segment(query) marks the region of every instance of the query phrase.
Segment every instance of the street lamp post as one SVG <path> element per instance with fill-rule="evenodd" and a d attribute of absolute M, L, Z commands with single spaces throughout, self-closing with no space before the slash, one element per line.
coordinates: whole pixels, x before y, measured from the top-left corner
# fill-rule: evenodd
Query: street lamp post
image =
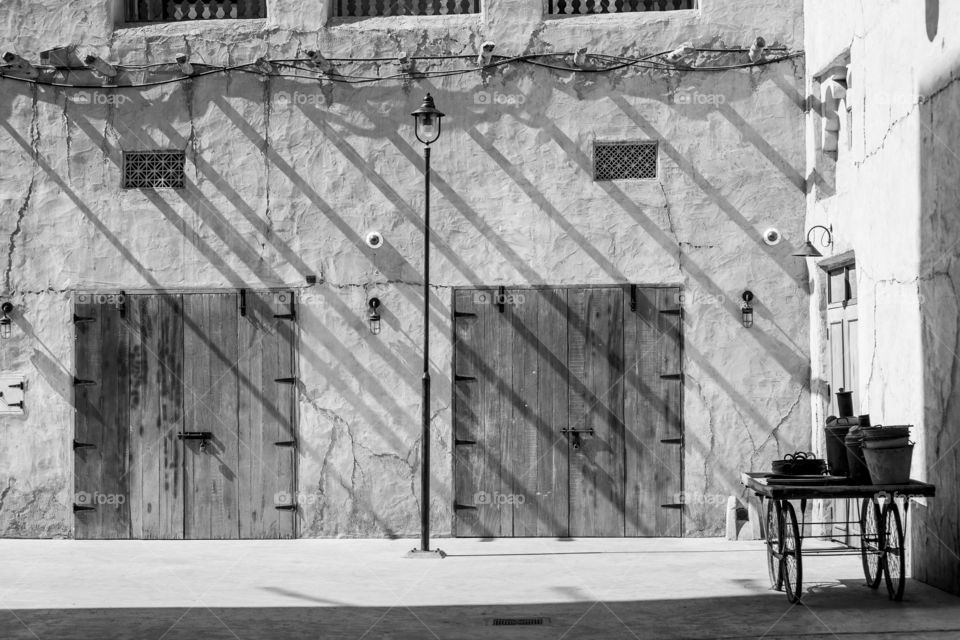
<path fill-rule="evenodd" d="M 429 294 L 430 218 L 430 145 L 439 138 L 441 131 L 441 120 L 445 115 L 436 108 L 432 96 L 428 93 L 420 107 L 411 114 L 415 119 L 415 136 L 424 146 L 425 170 L 424 251 L 423 312 L 423 354 L 422 399 L 421 508 L 421 549 L 415 549 L 409 554 L 418 557 L 436 557 L 441 558 L 446 555 L 440 550 L 431 551 L 429 537 L 430 521 L 430 407 L 431 385 L 429 369 Z"/>

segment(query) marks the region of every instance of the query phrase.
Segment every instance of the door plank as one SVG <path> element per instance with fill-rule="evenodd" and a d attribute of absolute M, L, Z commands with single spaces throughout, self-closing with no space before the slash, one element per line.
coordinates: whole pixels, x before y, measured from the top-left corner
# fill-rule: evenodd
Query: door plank
<path fill-rule="evenodd" d="M 478 384 L 480 392 L 482 410 L 480 417 L 482 427 L 481 438 L 478 444 L 482 452 L 482 460 L 476 485 L 478 495 L 486 498 L 485 504 L 477 504 L 477 514 L 482 536 L 499 536 L 510 535 L 510 521 L 505 522 L 500 510 L 492 503 L 494 496 L 502 491 L 503 471 L 500 458 L 503 446 L 501 435 L 504 430 L 509 428 L 510 409 L 504 397 L 510 370 L 508 347 L 509 327 L 489 297 L 494 293 L 490 290 L 480 290 L 477 294 L 486 294 L 485 301 L 476 305 L 479 323 L 482 328 L 476 350 L 482 359 L 483 365 L 478 371 Z"/>
<path fill-rule="evenodd" d="M 94 448 L 78 449 L 76 459 L 75 502 L 94 507 L 92 511 L 78 511 L 75 520 L 75 535 L 79 538 L 130 538 L 130 499 L 127 462 L 129 423 L 126 359 L 127 339 L 122 325 L 121 310 L 118 304 L 91 303 L 77 305 L 75 311 L 78 316 L 95 318 L 92 322 L 77 323 L 77 378 L 93 381 L 93 384 L 75 387 L 78 412 L 76 439 L 81 442 L 95 444 Z"/>
<path fill-rule="evenodd" d="M 101 353 L 102 322 L 100 311 L 102 306 L 86 302 L 75 302 L 74 314 L 91 320 L 75 324 L 75 378 L 94 382 L 93 384 L 74 387 L 76 415 L 75 438 L 78 442 L 91 444 L 95 447 L 75 449 L 75 488 L 73 503 L 82 506 L 93 506 L 92 497 L 100 488 L 104 417 L 101 413 L 100 403 L 102 370 Z M 74 535 L 78 539 L 101 538 L 101 518 L 99 512 L 95 510 L 75 511 Z"/>
<path fill-rule="evenodd" d="M 238 387 L 237 372 L 238 350 L 238 297 L 234 294 L 199 294 L 183 296 L 184 350 L 187 355 L 184 370 L 185 398 L 184 431 L 212 431 L 213 437 L 202 452 L 200 440 L 183 440 L 185 493 L 184 502 L 185 537 L 196 539 L 223 539 L 239 537 L 237 488 L 238 458 Z"/>
<path fill-rule="evenodd" d="M 571 337 L 577 349 L 571 349 L 571 373 L 574 365 L 573 352 L 582 348 L 583 355 L 582 378 L 573 381 L 575 388 L 570 395 L 582 397 L 582 406 L 577 405 L 578 416 L 571 408 L 571 422 L 585 429 L 594 428 L 594 435 L 581 434 L 581 447 L 571 452 L 570 519 L 572 536 L 624 536 L 624 464 L 623 401 L 623 291 L 619 288 L 589 288 L 570 293 L 577 297 L 576 312 L 580 317 L 571 322 Z"/>
<path fill-rule="evenodd" d="M 290 310 L 288 301 L 281 310 L 275 297 L 283 294 L 292 300 L 292 292 L 248 292 L 246 296 L 246 315 L 238 319 L 239 341 L 238 383 L 239 387 L 239 445 L 238 458 L 239 534 L 240 538 L 289 538 L 294 536 L 295 512 L 275 509 L 277 493 L 294 494 L 294 461 L 296 446 L 277 446 L 276 442 L 295 442 L 294 403 L 295 384 L 277 383 L 278 378 L 296 378 L 293 357 L 295 326 L 293 320 L 277 319 L 273 315 Z"/>
<path fill-rule="evenodd" d="M 484 459 L 482 425 L 480 420 L 481 404 L 478 365 L 481 355 L 477 349 L 482 338 L 483 325 L 477 313 L 474 290 L 459 289 L 454 292 L 454 308 L 453 423 L 453 455 L 455 488 L 454 505 L 454 536 L 481 536 L 490 535 L 482 529 L 475 500 L 479 487 Z"/>
<path fill-rule="evenodd" d="M 509 422 L 510 428 L 505 434 L 505 448 L 501 455 L 510 488 L 502 500 L 501 510 L 512 515 L 511 535 L 518 537 L 537 536 L 538 469 L 540 461 L 538 453 L 539 432 L 545 426 L 540 418 L 538 377 L 540 373 L 539 357 L 538 296 L 537 291 L 509 289 L 505 291 L 507 306 L 505 310 L 511 329 L 510 359 L 512 366 L 509 400 L 512 416 Z"/>
<path fill-rule="evenodd" d="M 678 307 L 679 288 L 637 288 L 636 312 L 625 309 L 628 372 L 626 377 L 627 471 L 627 535 L 646 536 L 681 536 L 682 509 L 664 508 L 664 504 L 678 504 L 682 484 L 682 443 L 663 442 L 683 437 L 680 423 L 681 379 L 666 378 L 662 375 L 680 373 L 680 315 L 660 313 Z"/>
<path fill-rule="evenodd" d="M 145 539 L 178 539 L 183 538 L 182 463 L 176 434 L 182 430 L 183 372 L 183 346 L 180 295 L 128 295 L 128 334 L 130 341 L 129 359 L 131 440 L 130 444 L 132 537 Z"/>
<path fill-rule="evenodd" d="M 536 509 L 536 535 L 563 537 L 569 536 L 569 509 L 568 478 L 569 474 L 568 441 L 560 430 L 569 425 L 568 415 L 569 391 L 567 361 L 567 292 L 564 288 L 537 292 L 538 299 L 537 318 L 540 340 L 538 344 L 538 398 L 539 410 L 537 434 L 536 460 L 528 463 L 537 470 L 536 501 L 532 506 L 529 499 L 524 507 L 531 510 Z"/>

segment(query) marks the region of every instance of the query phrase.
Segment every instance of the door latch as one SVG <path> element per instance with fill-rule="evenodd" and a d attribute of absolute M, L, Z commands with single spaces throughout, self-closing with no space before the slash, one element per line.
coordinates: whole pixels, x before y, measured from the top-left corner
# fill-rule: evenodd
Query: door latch
<path fill-rule="evenodd" d="M 185 432 L 178 432 L 177 437 L 180 440 L 201 440 L 199 448 L 200 452 L 205 452 L 207 445 L 207 441 L 213 438 L 212 432 L 208 431 L 189 431 Z"/>
<path fill-rule="evenodd" d="M 595 430 L 592 428 L 583 429 L 563 428 L 560 431 L 570 437 L 571 444 L 574 449 L 580 449 L 582 445 L 581 434 L 595 435 Z"/>

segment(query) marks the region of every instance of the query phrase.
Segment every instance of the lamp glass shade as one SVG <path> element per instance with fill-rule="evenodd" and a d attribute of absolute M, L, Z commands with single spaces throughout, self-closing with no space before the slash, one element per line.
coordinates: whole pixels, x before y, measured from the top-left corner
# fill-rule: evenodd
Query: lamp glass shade
<path fill-rule="evenodd" d="M 798 257 L 822 257 L 822 253 L 814 247 L 811 241 L 807 240 L 800 251 L 791 255 Z"/>
<path fill-rule="evenodd" d="M 427 145 L 436 141 L 439 137 L 441 129 L 441 120 L 445 115 L 436 108 L 432 95 L 428 94 L 419 108 L 410 114 L 415 118 L 415 134 L 418 140 Z"/>

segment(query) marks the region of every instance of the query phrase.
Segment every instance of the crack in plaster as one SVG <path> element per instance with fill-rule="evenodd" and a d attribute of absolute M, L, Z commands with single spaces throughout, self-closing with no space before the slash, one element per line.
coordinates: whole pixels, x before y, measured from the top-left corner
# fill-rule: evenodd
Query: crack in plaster
<path fill-rule="evenodd" d="M 7 496 L 10 492 L 15 484 L 16 480 L 9 477 L 7 485 L 0 493 L 0 513 L 2 513 L 5 500 Z"/>
<path fill-rule="evenodd" d="M 853 163 L 858 168 L 865 164 L 868 160 L 882 151 L 885 147 L 886 142 L 895 129 L 899 127 L 903 122 L 907 120 L 919 109 L 921 105 L 932 100 L 945 91 L 958 81 L 960 81 L 960 75 L 954 76 L 951 74 L 950 80 L 940 87 L 928 95 L 917 95 L 917 102 L 913 103 L 909 111 L 891 122 L 882 137 L 878 145 L 864 155 L 863 159 Z M 864 99 L 864 109 L 866 109 L 866 96 Z"/>
<path fill-rule="evenodd" d="M 663 196 L 664 205 L 664 209 L 667 220 L 669 232 L 673 238 L 677 246 L 677 257 L 678 269 L 681 275 L 683 274 L 683 251 L 678 237 L 671 210 L 671 206 L 662 182 L 657 182 Z"/>
<path fill-rule="evenodd" d="M 777 455 L 780 456 L 781 452 L 781 444 L 778 437 L 778 432 L 783 425 L 788 421 L 797 407 L 802 401 L 804 389 L 801 385 L 797 398 L 790 407 L 786 413 L 772 430 L 765 440 L 762 442 L 758 451 L 764 447 L 772 438 L 777 446 Z"/>
<path fill-rule="evenodd" d="M 36 183 L 40 138 L 38 99 L 38 87 L 34 84 L 32 99 L 32 116 L 30 128 L 30 142 L 33 165 L 31 169 L 31 175 L 24 200 L 18 210 L 14 228 L 9 237 L 7 263 L 4 275 L 4 287 L 7 294 L 11 292 L 11 282 L 14 256 L 17 238 L 22 232 L 23 222 L 33 194 Z"/>
<path fill-rule="evenodd" d="M 272 109 L 271 108 L 271 79 L 268 77 L 263 84 L 264 118 L 263 152 L 265 177 L 265 217 L 267 226 L 264 235 L 268 236 L 272 234 L 273 226 L 273 222 L 271 217 L 270 198 L 270 169 L 271 165 L 270 158 L 270 125 Z M 265 248 L 265 243 L 261 247 Z"/>

